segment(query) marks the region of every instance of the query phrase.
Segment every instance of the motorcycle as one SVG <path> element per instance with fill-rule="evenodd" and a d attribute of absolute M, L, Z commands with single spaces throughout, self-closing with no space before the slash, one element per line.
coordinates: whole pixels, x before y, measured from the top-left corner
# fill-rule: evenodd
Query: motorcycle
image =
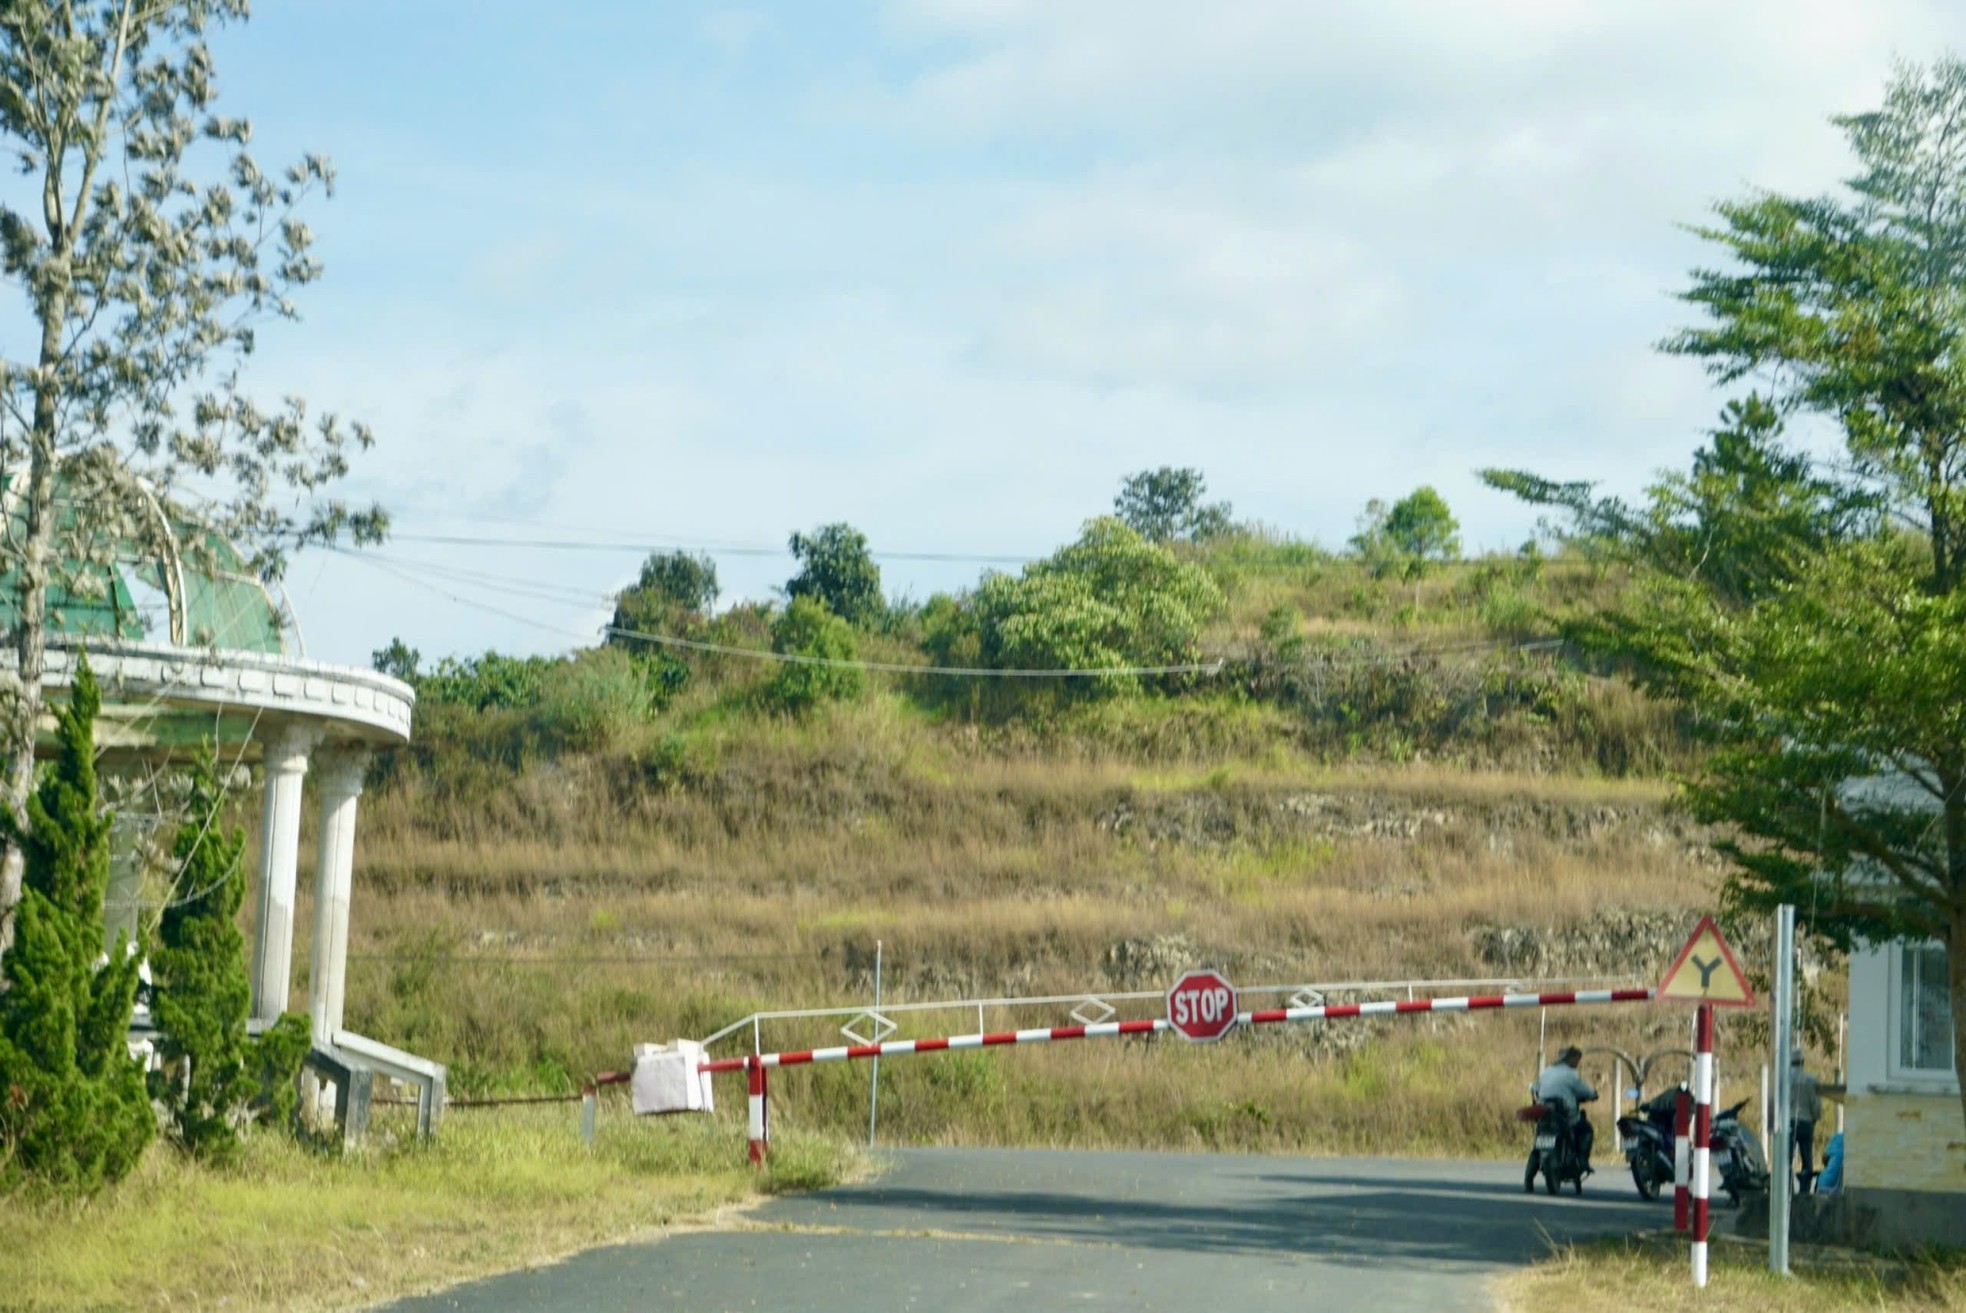
<path fill-rule="evenodd" d="M 1757 1137 L 1740 1123 L 1739 1114 L 1750 1100 L 1744 1100 L 1716 1114 L 1711 1125 L 1709 1138 L 1712 1169 L 1729 1200 L 1736 1208 L 1747 1194 L 1767 1192 L 1771 1176 Z"/>
<path fill-rule="evenodd" d="M 1673 1132 L 1676 1103 L 1681 1091 L 1676 1087 L 1637 1105 L 1631 1113 L 1618 1119 L 1617 1127 L 1635 1186 L 1640 1197 L 1647 1200 L 1657 1199 L 1663 1187 L 1675 1179 Z"/>
<path fill-rule="evenodd" d="M 1533 1194 L 1538 1174 L 1543 1176 L 1547 1192 L 1555 1196 L 1563 1183 L 1570 1183 L 1577 1195 L 1583 1194 L 1583 1177 L 1590 1173 L 1579 1139 L 1583 1118 L 1581 1110 L 1573 1114 L 1564 1104 L 1535 1102 L 1519 1110 L 1517 1119 L 1535 1123 L 1535 1137 L 1525 1166 L 1524 1191 Z"/>

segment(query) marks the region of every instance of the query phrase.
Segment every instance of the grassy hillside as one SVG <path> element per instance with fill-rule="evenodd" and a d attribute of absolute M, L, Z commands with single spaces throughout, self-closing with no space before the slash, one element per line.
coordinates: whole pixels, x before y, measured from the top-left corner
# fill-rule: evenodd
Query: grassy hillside
<path fill-rule="evenodd" d="M 1197 554 L 1229 600 L 1199 643 L 1223 671 L 1109 698 L 912 675 L 877 675 L 859 696 L 787 715 L 765 697 L 774 668 L 733 656 L 694 659 L 685 685 L 660 709 L 571 740 L 535 709 L 474 709 L 425 699 L 415 745 L 380 763 L 364 801 L 348 1007 L 352 1026 L 450 1062 L 460 1093 L 572 1089 L 583 1073 L 623 1065 L 634 1042 L 704 1034 L 754 1010 L 867 1003 L 878 940 L 889 1001 L 1161 988 L 1183 967 L 1212 963 L 1245 984 L 1423 977 L 1655 975 L 1718 880 L 1705 838 L 1668 810 L 1664 770 L 1688 758 L 1673 715 L 1550 640 L 1560 615 L 1599 604 L 1617 582 L 1581 562 L 1502 558 L 1404 580 L 1286 544 L 1241 538 Z M 881 1074 L 884 1134 L 898 1140 L 1505 1152 L 1522 1136 L 1508 1117 L 1536 1063 L 1537 1018 L 1517 1016 L 1323 1027 L 1237 1038 L 1207 1054 L 1169 1043 L 1105 1043 L 886 1063 Z M 866 1121 L 867 1069 L 787 1072 L 775 1092 L 780 1117 L 848 1132 Z M 1552 1034 L 1644 1052 L 1683 1040 L 1678 1012 L 1550 1016 Z M 931 605 L 859 636 L 860 656 L 904 665 L 926 661 L 922 617 Z M 738 611 L 704 623 L 718 642 L 764 647 L 769 617 Z M 831 1026 L 777 1027 L 768 1045 L 835 1042 Z M 1063 1007 L 986 1017 L 991 1025 L 1063 1024 Z M 973 1015 L 920 1017 L 904 1035 L 974 1028 Z"/>

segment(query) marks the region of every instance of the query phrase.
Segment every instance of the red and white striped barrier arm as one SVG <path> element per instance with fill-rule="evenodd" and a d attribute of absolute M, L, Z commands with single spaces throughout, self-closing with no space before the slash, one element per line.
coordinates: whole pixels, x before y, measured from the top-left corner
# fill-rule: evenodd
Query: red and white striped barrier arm
<path fill-rule="evenodd" d="M 1675 1099 L 1674 1132 L 1674 1230 L 1678 1233 L 1688 1232 L 1690 1225 L 1690 1200 L 1692 1095 L 1682 1089 Z"/>
<path fill-rule="evenodd" d="M 1714 1090 L 1714 1058 L 1713 1049 L 1714 1017 L 1712 1004 L 1701 1004 L 1697 1009 L 1693 1092 L 1695 1101 L 1691 1199 L 1693 1235 L 1691 1249 L 1692 1276 L 1695 1288 L 1704 1288 L 1708 1282 L 1711 1174 L 1711 1132 Z"/>
<path fill-rule="evenodd" d="M 773 1053 L 707 1061 L 698 1070 L 712 1073 L 746 1070 L 754 1058 L 765 1068 L 1013 1045 L 1150 1034 L 1174 1029 L 1166 1018 L 1147 1019 L 886 1042 Z M 1238 1025 L 1260 1025 L 1439 1012 L 1462 1012 L 1552 1006 L 1650 1001 L 1656 992 L 1648 988 L 1397 1000 L 1273 1009 L 1239 1013 Z"/>

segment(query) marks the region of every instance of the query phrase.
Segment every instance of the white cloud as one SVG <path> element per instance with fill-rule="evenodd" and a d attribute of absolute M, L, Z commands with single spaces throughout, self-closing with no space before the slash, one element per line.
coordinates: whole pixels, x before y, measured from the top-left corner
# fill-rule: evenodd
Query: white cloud
<path fill-rule="evenodd" d="M 1658 357 L 1651 345 L 1689 315 L 1670 295 L 1704 253 L 1677 225 L 1754 183 L 1796 191 L 1830 187 L 1847 164 L 1828 114 L 1874 102 L 1894 54 L 1924 57 L 1966 37 L 1966 14 L 1934 3 L 1645 0 L 1305 3 L 1301 0 L 896 0 L 885 10 L 885 76 L 847 60 L 841 83 L 811 88 L 804 118 L 715 125 L 748 146 L 726 158 L 702 125 L 676 124 L 686 164 L 564 175 L 558 160 L 530 159 L 476 174 L 419 156 L 403 177 L 438 176 L 460 205 L 498 218 L 462 227 L 449 285 L 375 289 L 363 327 L 268 362 L 273 381 L 375 421 L 383 442 L 360 474 L 408 523 L 529 521 L 531 532 L 641 531 L 664 541 L 781 542 L 788 530 L 846 518 L 882 548 L 1043 553 L 1108 504 L 1123 474 L 1157 464 L 1199 465 L 1239 512 L 1338 544 L 1365 500 L 1436 483 L 1479 545 L 1519 543 L 1534 514 L 1475 483 L 1477 465 L 1525 465 L 1627 491 L 1692 448 L 1722 402 L 1690 363 Z M 426 649 L 565 646 L 564 631 L 535 631 L 333 564 L 328 584 L 367 580 L 363 592 L 309 592 L 344 657 L 400 631 Z M 487 552 L 477 563 L 592 595 L 623 582 L 635 560 Z M 735 54 L 777 33 L 736 9 L 706 19 L 703 38 Z M 789 571 L 781 559 L 727 559 L 727 592 L 762 596 Z M 976 566 L 889 567 L 890 584 L 923 592 L 975 578 Z M 759 145 L 802 133 L 797 160 Z"/>

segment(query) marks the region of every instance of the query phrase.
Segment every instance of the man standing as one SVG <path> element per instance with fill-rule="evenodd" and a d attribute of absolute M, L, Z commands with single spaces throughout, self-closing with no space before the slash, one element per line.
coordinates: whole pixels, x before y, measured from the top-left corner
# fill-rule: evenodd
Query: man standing
<path fill-rule="evenodd" d="M 1589 1163 L 1594 1140 L 1594 1129 L 1582 1112 L 1581 1104 L 1598 1099 L 1597 1092 L 1581 1076 L 1578 1070 L 1583 1051 L 1572 1044 L 1561 1051 L 1556 1062 L 1543 1070 L 1536 1082 L 1537 1098 L 1544 1103 L 1561 1105 L 1565 1108 L 1575 1129 L 1575 1141 L 1584 1172 L 1588 1174 L 1591 1170 Z"/>
<path fill-rule="evenodd" d="M 1791 1089 L 1790 1102 L 1794 1143 L 1800 1154 L 1802 1170 L 1798 1179 L 1799 1191 L 1806 1194 L 1812 1191 L 1816 1175 L 1813 1164 L 1815 1127 L 1821 1115 L 1821 1097 L 1819 1081 L 1804 1068 L 1804 1055 L 1798 1050 L 1792 1056 L 1790 1081 Z"/>

